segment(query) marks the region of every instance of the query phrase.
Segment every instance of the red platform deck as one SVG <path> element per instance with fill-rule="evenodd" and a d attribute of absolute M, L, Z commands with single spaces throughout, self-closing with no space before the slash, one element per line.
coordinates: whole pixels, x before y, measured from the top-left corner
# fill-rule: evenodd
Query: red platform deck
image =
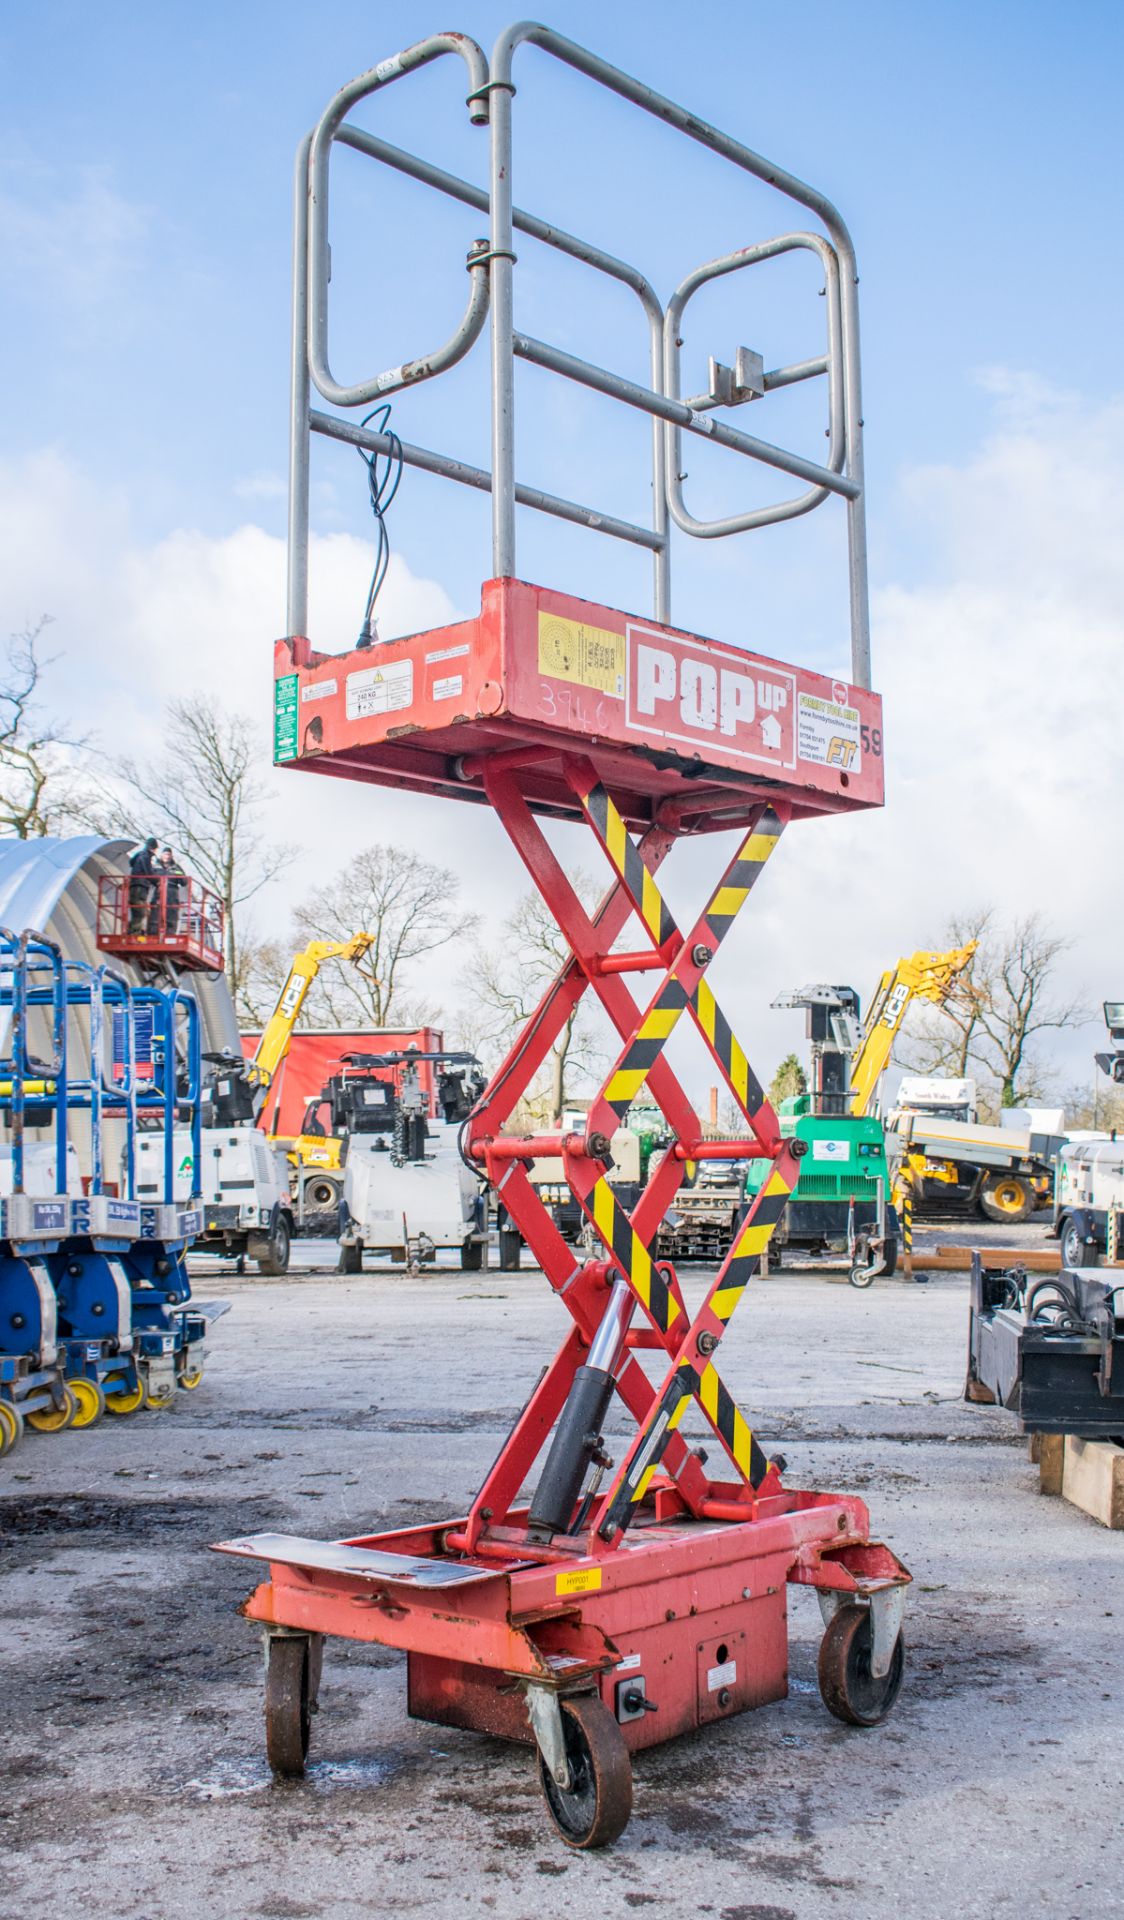
<path fill-rule="evenodd" d="M 512 580 L 491 580 L 483 585 L 481 613 L 474 619 L 342 655 L 321 655 L 302 637 L 279 641 L 275 650 L 275 757 L 278 763 L 379 784 L 483 802 L 473 762 L 500 749 L 519 753 L 519 788 L 534 810 L 579 819 L 582 811 L 557 761 L 563 751 L 589 753 L 628 825 L 644 826 L 671 800 L 680 823 L 728 825 L 732 796 L 743 792 L 749 804 L 783 798 L 797 817 L 881 806 L 884 796 L 882 717 L 879 696 L 813 672 L 554 591 Z"/>

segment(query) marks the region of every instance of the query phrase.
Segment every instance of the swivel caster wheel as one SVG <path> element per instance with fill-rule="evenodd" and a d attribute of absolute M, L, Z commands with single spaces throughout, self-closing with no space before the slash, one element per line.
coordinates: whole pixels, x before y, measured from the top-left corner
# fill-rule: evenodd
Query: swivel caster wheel
<path fill-rule="evenodd" d="M 869 1607 L 847 1604 L 836 1611 L 823 1636 L 818 1660 L 818 1682 L 823 1702 L 835 1717 L 853 1726 L 873 1726 L 885 1719 L 895 1704 L 902 1685 L 904 1665 L 904 1640 L 899 1631 L 887 1672 L 880 1677 L 872 1673 L 873 1625 Z"/>
<path fill-rule="evenodd" d="M 77 1410 L 71 1423 L 76 1430 L 94 1425 L 101 1419 L 106 1410 L 106 1396 L 100 1384 L 84 1376 L 76 1376 L 67 1380 L 67 1386 L 77 1402 Z"/>
<path fill-rule="evenodd" d="M 317 1710 L 324 1637 L 297 1633 L 268 1636 L 265 1693 L 266 1755 L 273 1773 L 282 1778 L 300 1778 L 304 1774 L 310 1736 L 311 1714 Z"/>
<path fill-rule="evenodd" d="M 586 1850 L 602 1847 L 617 1839 L 626 1826 L 632 1810 L 632 1772 L 628 1751 L 617 1721 L 596 1695 L 582 1695 L 560 1701 L 565 1752 L 570 1774 L 570 1786 L 561 1788 L 540 1753 L 538 1759 L 540 1784 L 552 1822 L 563 1841 L 573 1849 Z"/>
<path fill-rule="evenodd" d="M 26 1424 L 36 1431 L 47 1432 L 60 1431 L 74 1424 L 79 1409 L 77 1399 L 71 1387 L 64 1384 L 62 1391 L 62 1404 L 53 1403 L 49 1406 L 29 1412 L 26 1417 Z"/>
<path fill-rule="evenodd" d="M 0 1456 L 9 1452 L 19 1443 L 24 1431 L 24 1420 L 21 1410 L 12 1402 L 0 1397 Z"/>

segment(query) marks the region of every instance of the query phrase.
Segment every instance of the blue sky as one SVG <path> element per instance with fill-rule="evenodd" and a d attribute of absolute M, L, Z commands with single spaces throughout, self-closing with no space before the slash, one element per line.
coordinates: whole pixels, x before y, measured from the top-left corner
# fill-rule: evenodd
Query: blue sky
<path fill-rule="evenodd" d="M 928 893 L 865 909 L 851 860 L 896 868 L 930 835 L 963 850 L 988 796 L 981 788 L 948 834 L 987 757 L 1019 786 L 1019 842 L 1040 847 L 1042 811 L 1089 792 L 1064 769 L 1032 791 L 1059 736 L 1048 731 L 1027 787 L 1025 737 L 1035 717 L 994 708 L 990 732 L 925 758 L 926 705 L 907 663 L 966 620 L 957 670 L 973 676 L 984 645 L 1023 647 L 1037 607 L 1074 609 L 1074 633 L 1044 622 L 1039 649 L 1012 669 L 1023 684 L 1061 651 L 1104 658 L 1116 581 L 1079 617 L 1075 546 L 1098 561 L 1098 516 L 1121 483 L 1112 397 L 1119 385 L 1122 10 L 1115 4 L 870 5 L 565 4 L 549 20 L 829 192 L 849 220 L 860 258 L 876 676 L 921 732 L 888 737 L 894 814 L 865 843 L 838 836 L 803 878 L 848 867 L 838 906 L 859 984 L 896 947 L 933 939 L 944 914 L 989 885 L 1001 910 L 1056 903 L 1040 860 L 954 865 Z M 189 602 L 192 564 L 235 567 L 239 529 L 273 579 L 284 512 L 291 160 L 297 140 L 342 81 L 444 21 L 490 45 L 508 9 L 474 4 L 455 17 L 418 5 L 83 5 L 47 1 L 0 15 L 0 259 L 8 380 L 0 450 L 20 532 L 9 574 L 9 627 L 49 607 L 68 666 L 58 697 L 95 710 L 115 672 L 129 683 L 129 722 L 157 727 L 168 678 L 135 649 L 114 654 L 113 605 L 167 648 Z M 739 185 L 719 167 L 528 48 L 518 58 L 516 199 L 633 258 L 665 290 L 695 261 L 797 223 L 776 196 Z M 444 336 L 463 296 L 463 251 L 481 217 L 443 209 L 345 154 L 337 176 L 338 359 L 361 372 L 394 362 Z M 839 530 L 824 512 L 764 540 L 680 545 L 674 613 L 679 623 L 811 662 L 841 662 L 845 611 Z M 521 370 L 521 473 L 625 514 L 644 514 L 643 430 L 598 400 Z M 488 565 L 486 508 L 478 498 L 406 475 L 390 531 L 427 608 L 470 611 Z M 643 378 L 643 340 L 626 298 L 525 248 L 518 314 L 529 330 Z M 448 62 L 387 92 L 360 119 L 480 181 L 486 140 L 465 123 L 459 67 Z M 644 611 L 649 581 L 642 557 L 523 514 L 520 571 Z M 740 340 L 792 358 L 816 349 L 814 282 L 784 268 L 750 300 L 731 285 L 709 307 L 714 350 L 726 357 Z M 397 406 L 400 430 L 487 464 L 479 359 Z M 316 526 L 326 536 L 370 538 L 362 470 L 355 456 L 330 448 L 317 463 Z M 1120 942 L 1090 879 L 1084 937 L 1094 1000 Z M 268 723 L 267 637 L 278 624 L 271 590 L 268 620 L 244 638 Z M 810 925 L 775 962 L 776 987 L 817 948 Z M 318 806 L 343 833 L 344 789 L 314 781 Z M 395 823 L 424 847 L 434 831 L 423 803 Z M 328 642 L 346 644 L 355 592 L 349 586 Z M 794 430 L 816 452 L 817 418 L 794 408 Z M 713 499 L 741 478 L 721 468 Z"/>

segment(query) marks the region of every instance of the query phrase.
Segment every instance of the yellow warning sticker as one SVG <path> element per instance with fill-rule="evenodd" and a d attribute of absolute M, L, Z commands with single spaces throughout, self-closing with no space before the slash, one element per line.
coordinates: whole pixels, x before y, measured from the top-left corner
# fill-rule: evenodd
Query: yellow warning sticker
<path fill-rule="evenodd" d="M 540 672 L 551 678 L 584 686 L 623 700 L 625 688 L 625 635 L 540 611 L 538 630 L 538 664 Z"/>
<path fill-rule="evenodd" d="M 602 1585 L 602 1572 L 600 1568 L 581 1568 L 557 1574 L 555 1584 L 556 1594 L 561 1595 L 598 1590 Z"/>

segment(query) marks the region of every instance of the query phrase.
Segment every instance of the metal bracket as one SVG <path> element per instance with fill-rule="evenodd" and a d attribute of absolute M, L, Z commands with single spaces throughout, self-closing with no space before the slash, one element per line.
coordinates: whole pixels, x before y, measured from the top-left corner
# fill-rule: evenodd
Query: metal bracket
<path fill-rule="evenodd" d="M 559 1696 L 556 1690 L 533 1682 L 525 1686 L 525 1700 L 529 1721 L 543 1759 L 559 1787 L 566 1791 L 572 1784 L 566 1755 Z"/>

